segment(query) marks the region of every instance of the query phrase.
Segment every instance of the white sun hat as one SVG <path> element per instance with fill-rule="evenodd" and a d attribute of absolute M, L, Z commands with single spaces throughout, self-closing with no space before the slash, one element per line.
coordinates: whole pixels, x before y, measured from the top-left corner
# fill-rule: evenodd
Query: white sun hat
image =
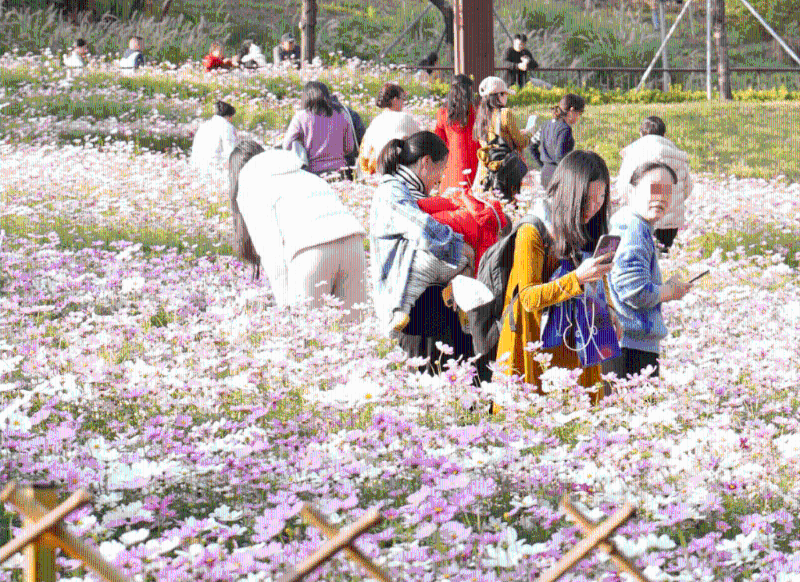
<path fill-rule="evenodd" d="M 480 97 L 484 97 L 493 94 L 507 93 L 512 95 L 516 92 L 507 86 L 505 82 L 501 78 L 494 76 L 490 76 L 483 79 L 480 84 L 478 92 Z"/>

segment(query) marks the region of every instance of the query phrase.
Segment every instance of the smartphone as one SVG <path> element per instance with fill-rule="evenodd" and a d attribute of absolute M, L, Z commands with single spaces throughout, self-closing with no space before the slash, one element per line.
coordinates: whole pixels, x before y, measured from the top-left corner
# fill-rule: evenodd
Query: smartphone
<path fill-rule="evenodd" d="M 710 274 L 710 270 L 707 270 L 693 278 L 689 281 L 689 284 L 693 284 L 696 281 Z"/>
<path fill-rule="evenodd" d="M 607 263 L 613 261 L 613 257 L 620 243 L 621 239 L 620 235 L 612 235 L 606 234 L 601 236 L 598 242 L 593 256 L 596 258 L 610 253 L 612 255 L 610 260 L 605 262 Z"/>

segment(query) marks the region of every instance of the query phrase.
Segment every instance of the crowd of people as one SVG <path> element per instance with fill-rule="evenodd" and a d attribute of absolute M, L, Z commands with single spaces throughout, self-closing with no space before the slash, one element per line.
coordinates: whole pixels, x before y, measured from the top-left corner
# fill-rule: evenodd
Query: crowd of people
<path fill-rule="evenodd" d="M 511 65 L 505 80 L 492 75 L 480 81 L 476 98 L 473 80 L 460 74 L 453 77 L 445 105 L 437 111 L 433 131 L 427 131 L 404 108 L 408 94 L 399 84 L 385 82 L 375 99 L 380 112 L 366 128 L 359 114 L 342 103 L 323 81 L 308 81 L 302 91 L 300 107 L 286 129 L 280 149 L 267 149 L 252 140 L 238 140 L 232 121 L 237 111 L 229 104 L 218 100 L 212 117 L 197 127 L 189 162 L 205 172 L 227 167 L 236 253 L 260 274 L 263 268 L 278 305 L 321 304 L 332 295 L 344 309 L 346 323 L 362 320 L 369 283 L 380 328 L 410 355 L 440 363 L 449 358 L 474 358 L 480 380 L 505 372 L 541 388 L 542 358 L 529 347 L 540 341 L 552 365 L 580 370 L 579 383 L 588 388 L 600 386 L 603 370 L 622 376 L 648 371 L 658 375 L 660 342 L 667 334 L 660 305 L 683 297 L 692 286 L 675 276 L 663 282 L 657 259 L 669 250 L 685 220 L 685 202 L 693 187 L 687 155 L 668 139 L 666 123 L 654 115 L 642 121 L 639 139 L 622 150 L 617 186 L 625 205 L 611 216 L 611 180 L 605 160 L 596 153 L 577 149 L 572 129 L 587 107 L 581 96 L 567 93 L 552 109 L 552 119 L 539 126 L 518 124 L 507 100 L 537 66 L 522 34 L 503 57 Z M 370 210 L 368 231 L 343 204 L 327 179 L 357 179 L 379 174 Z M 231 59 L 216 42 L 203 60 L 205 70 L 265 66 L 265 56 L 252 41 L 247 41 Z M 506 212 L 515 207 L 528 166 L 525 152 L 539 169 L 544 194 L 515 225 Z M 465 311 L 454 298 L 453 281 L 459 276 L 480 280 L 494 299 Z M 287 33 L 272 53 L 275 63 L 299 64 L 299 49 Z M 145 61 L 142 39 L 134 36 L 118 65 L 138 69 Z M 87 52 L 86 43 L 79 39 L 65 61 L 66 66 L 83 66 Z M 419 64 L 424 75 L 434 75 L 435 54 Z M 596 249 L 613 238 L 617 253 Z M 366 272 L 365 237 L 371 254 L 370 273 Z M 600 358 L 591 349 L 592 344 L 605 346 Z M 439 351 L 445 343 L 453 353 Z"/>
<path fill-rule="evenodd" d="M 533 135 L 531 127 L 520 129 L 506 100 L 514 89 L 497 76 L 481 80 L 476 99 L 472 79 L 459 75 L 452 80 L 446 103 L 437 111 L 433 131 L 426 131 L 404 108 L 406 93 L 400 85 L 386 82 L 375 99 L 381 111 L 366 129 L 355 111 L 343 105 L 323 82 L 311 81 L 303 89 L 300 109 L 290 122 L 279 150 L 266 150 L 251 140 L 236 141 L 230 121 L 236 110 L 218 101 L 216 115 L 197 131 L 191 159 L 196 165 L 227 163 L 236 252 L 254 267 L 255 276 L 263 269 L 279 305 L 321 305 L 329 294 L 340 302 L 346 323 L 362 321 L 370 284 L 377 318 L 384 335 L 395 339 L 410 356 L 427 358 L 428 365 L 452 358 L 474 358 L 479 379 L 488 380 L 495 374 L 506 372 L 541 388 L 542 360 L 529 346 L 543 340 L 551 365 L 580 370 L 579 382 L 587 388 L 600 387 L 604 370 L 622 377 L 646 371 L 658 375 L 660 342 L 667 334 L 660 305 L 683 297 L 692 286 L 676 276 L 663 282 L 658 265 L 659 256 L 668 250 L 685 219 L 684 204 L 693 187 L 687 155 L 666 137 L 666 123 L 656 116 L 642 120 L 639 139 L 621 151 L 622 162 L 617 185 L 626 205 L 611 215 L 611 179 L 606 161 L 594 152 L 577 149 L 572 131 L 587 106 L 579 95 L 567 94 L 552 108 L 552 119 Z M 366 230 L 340 200 L 328 179 L 355 179 L 378 175 Z M 524 219 L 513 224 L 507 212 L 516 203 L 522 178 L 527 172 L 526 150 L 539 162 L 544 196 L 532 205 Z M 453 280 L 459 276 L 481 280 L 495 296 L 496 308 L 487 319 L 485 308 L 463 310 L 454 299 Z M 617 239 L 616 253 L 596 250 L 606 236 Z M 613 346 L 600 358 L 589 355 L 591 342 Z M 365 238 L 372 258 L 367 273 Z M 492 278 L 499 273 L 500 287 L 491 288 Z"/>

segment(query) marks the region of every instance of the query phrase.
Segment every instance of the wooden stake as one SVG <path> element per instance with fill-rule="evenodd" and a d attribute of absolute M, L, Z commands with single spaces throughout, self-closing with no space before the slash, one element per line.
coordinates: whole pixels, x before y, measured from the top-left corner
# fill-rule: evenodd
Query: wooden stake
<path fill-rule="evenodd" d="M 539 582 L 555 582 L 593 549 L 608 538 L 614 531 L 628 520 L 635 513 L 635 509 L 631 504 L 626 504 L 605 521 L 592 530 L 590 534 L 584 538 L 539 578 Z"/>
<path fill-rule="evenodd" d="M 131 578 L 123 575 L 110 565 L 98 550 L 88 546 L 81 540 L 69 533 L 63 525 L 59 523 L 42 535 L 40 541 L 59 548 L 72 557 L 83 561 L 86 566 L 108 582 L 132 582 Z M 10 483 L 0 495 L 0 501 L 8 502 L 14 505 L 24 517 L 30 520 L 37 521 L 46 517 L 50 510 L 34 498 L 32 494 L 28 495 L 16 488 L 15 483 Z"/>
<path fill-rule="evenodd" d="M 327 562 L 338 552 L 352 544 L 355 539 L 382 521 L 382 517 L 377 509 L 371 509 L 355 523 L 341 531 L 288 573 L 278 580 L 281 582 L 297 582 L 303 579 L 320 566 Z"/>
<path fill-rule="evenodd" d="M 8 559 L 26 546 L 35 542 L 37 538 L 52 528 L 73 511 L 86 504 L 90 501 L 91 497 L 85 490 L 81 489 L 72 494 L 67 500 L 60 504 L 42 519 L 37 521 L 25 520 L 31 523 L 17 536 L 0 548 L 0 565 Z"/>
<path fill-rule="evenodd" d="M 344 549 L 349 558 L 357 563 L 367 570 L 372 577 L 382 582 L 390 582 L 388 575 L 374 563 L 354 545 L 350 545 Z M 339 531 L 327 521 L 325 517 L 310 505 L 306 503 L 301 511 L 301 518 L 315 526 L 323 532 L 325 536 L 331 539 L 338 535 Z"/>
<path fill-rule="evenodd" d="M 601 550 L 608 554 L 614 563 L 621 569 L 625 571 L 639 582 L 650 582 L 641 571 L 638 570 L 631 560 L 617 549 L 612 541 L 607 540 L 599 542 L 598 546 Z M 584 535 L 589 535 L 599 524 L 589 519 L 574 506 L 565 495 L 561 501 L 561 506 L 564 510 L 580 528 Z"/>

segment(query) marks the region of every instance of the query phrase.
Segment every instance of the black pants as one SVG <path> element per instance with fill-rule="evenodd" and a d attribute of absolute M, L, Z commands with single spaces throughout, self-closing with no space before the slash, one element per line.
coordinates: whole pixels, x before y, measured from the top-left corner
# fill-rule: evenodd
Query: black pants
<path fill-rule="evenodd" d="M 669 229 L 655 229 L 654 233 L 655 237 L 666 249 L 668 251 L 672 245 L 677 234 L 678 230 L 677 228 L 673 228 Z"/>
<path fill-rule="evenodd" d="M 609 363 L 610 370 L 616 373 L 619 378 L 624 379 L 629 375 L 638 374 L 649 365 L 654 366 L 655 370 L 652 377 L 659 377 L 659 362 L 657 353 L 626 348 L 621 348 L 621 355 Z"/>

